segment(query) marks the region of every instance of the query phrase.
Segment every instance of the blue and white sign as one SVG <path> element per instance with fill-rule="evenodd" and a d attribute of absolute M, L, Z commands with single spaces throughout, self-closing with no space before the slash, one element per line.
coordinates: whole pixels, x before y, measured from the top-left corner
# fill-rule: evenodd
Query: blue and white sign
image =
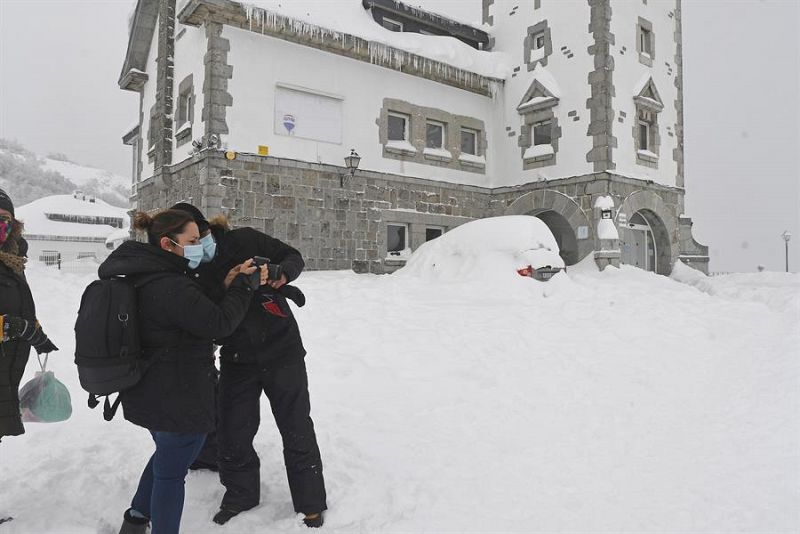
<path fill-rule="evenodd" d="M 324 94 L 297 87 L 278 85 L 275 92 L 274 134 L 337 144 L 342 144 L 343 106 L 343 100 L 333 95 Z"/>

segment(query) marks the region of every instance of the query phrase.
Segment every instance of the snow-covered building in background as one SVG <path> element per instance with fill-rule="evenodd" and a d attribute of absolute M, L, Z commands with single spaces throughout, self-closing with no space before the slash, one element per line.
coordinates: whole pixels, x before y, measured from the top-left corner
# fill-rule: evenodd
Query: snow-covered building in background
<path fill-rule="evenodd" d="M 254 226 L 301 249 L 309 268 L 385 272 L 398 268 L 415 247 L 468 220 L 496 215 L 529 214 L 541 218 L 553 232 L 568 266 L 592 253 L 600 265 L 627 263 L 666 274 L 677 260 L 707 271 L 708 251 L 691 237 L 691 221 L 684 213 L 682 54 L 680 0 L 564 2 L 560 0 L 483 0 L 483 26 L 478 27 L 392 0 L 338 0 L 330 2 L 259 0 L 246 4 L 225 0 L 138 0 L 119 86 L 140 93 L 140 121 L 122 140 L 133 147 L 134 208 L 149 210 L 188 200 L 209 214 L 226 213 L 235 225 Z M 340 164 L 353 148 L 362 157 L 359 170 L 352 174 Z M 598 230 L 611 219 L 619 232 Z"/>
<path fill-rule="evenodd" d="M 106 245 L 107 236 L 128 226 L 128 214 L 126 209 L 113 206 L 91 196 L 78 191 L 71 195 L 55 195 L 39 199 L 16 209 L 16 217 L 24 223 L 24 236 L 29 245 L 28 254 L 29 261 L 41 261 L 49 264 L 87 258 L 104 259 L 110 251 Z"/>

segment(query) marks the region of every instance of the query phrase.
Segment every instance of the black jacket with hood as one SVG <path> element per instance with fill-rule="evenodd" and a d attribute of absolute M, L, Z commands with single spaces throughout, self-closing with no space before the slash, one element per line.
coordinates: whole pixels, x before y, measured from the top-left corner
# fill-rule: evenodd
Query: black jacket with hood
<path fill-rule="evenodd" d="M 244 318 L 254 292 L 242 275 L 238 277 L 217 304 L 208 298 L 199 285 L 192 280 L 194 272 L 190 270 L 186 259 L 149 244 L 127 240 L 104 261 L 99 270 L 100 278 L 124 276 L 133 280 L 146 275 L 161 274 L 142 285 L 137 291 L 141 342 L 149 366 L 141 382 L 120 394 L 125 418 L 133 423 L 151 430 L 187 433 L 211 432 L 215 426 L 215 372 L 212 339 L 230 335 Z"/>
<path fill-rule="evenodd" d="M 298 295 L 304 299 L 301 292 L 296 288 L 286 286 L 277 291 L 268 286 L 262 286 L 256 292 L 243 321 L 233 334 L 217 341 L 222 347 L 220 352 L 222 361 L 227 364 L 256 364 L 265 369 L 277 365 L 286 365 L 302 360 L 306 354 L 298 326 L 286 299 L 287 295 Z M 200 265 L 199 274 L 200 282 L 207 287 L 207 293 L 219 295 L 219 288 L 224 277 L 231 268 L 255 256 L 267 257 L 273 264 L 280 264 L 289 283 L 294 280 L 302 273 L 304 262 L 299 251 L 285 243 L 253 228 L 245 227 L 229 230 L 219 225 L 212 224 L 212 231 L 217 243 L 217 253 L 212 263 Z"/>

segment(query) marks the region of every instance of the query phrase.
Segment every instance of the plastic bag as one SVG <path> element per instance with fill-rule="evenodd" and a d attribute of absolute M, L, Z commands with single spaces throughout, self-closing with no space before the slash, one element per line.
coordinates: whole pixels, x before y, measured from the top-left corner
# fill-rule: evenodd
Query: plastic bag
<path fill-rule="evenodd" d="M 50 423 L 64 421 L 70 418 L 72 412 L 71 399 L 69 392 L 65 385 L 55 378 L 54 373 L 46 370 L 48 356 L 45 356 L 44 364 L 39 357 L 41 372 L 37 372 L 34 378 L 21 387 L 19 394 L 21 415 L 24 422 L 37 422 Z"/>

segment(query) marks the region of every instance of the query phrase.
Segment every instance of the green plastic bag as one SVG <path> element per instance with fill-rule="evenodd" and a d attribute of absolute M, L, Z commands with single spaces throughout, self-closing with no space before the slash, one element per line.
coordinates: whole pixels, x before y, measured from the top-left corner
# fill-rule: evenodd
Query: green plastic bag
<path fill-rule="evenodd" d="M 65 421 L 70 417 L 72 412 L 71 399 L 69 392 L 65 385 L 55 378 L 54 373 L 46 370 L 48 356 L 45 356 L 44 364 L 39 357 L 41 372 L 37 372 L 35 376 L 20 389 L 19 394 L 21 415 L 24 422 L 38 422 L 49 423 Z"/>

